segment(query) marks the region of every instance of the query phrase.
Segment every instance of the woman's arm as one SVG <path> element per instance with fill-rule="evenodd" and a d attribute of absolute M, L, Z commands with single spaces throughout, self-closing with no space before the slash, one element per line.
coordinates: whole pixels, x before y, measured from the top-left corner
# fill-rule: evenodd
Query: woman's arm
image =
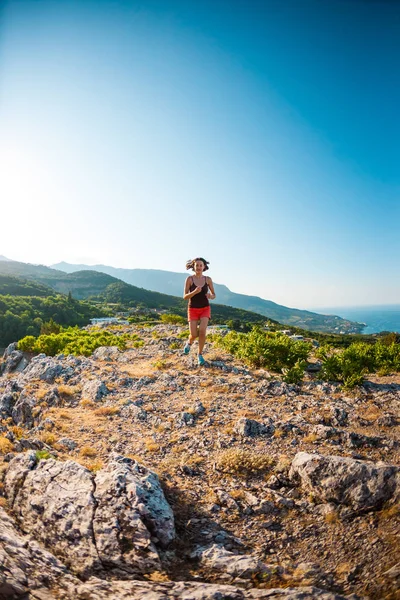
<path fill-rule="evenodd" d="M 188 300 L 200 292 L 202 288 L 200 287 L 196 287 L 196 289 L 192 292 L 190 292 L 190 290 L 191 282 L 190 284 L 191 277 L 187 277 L 187 278 L 185 282 L 184 290 L 183 299 Z"/>
<path fill-rule="evenodd" d="M 207 294 L 207 298 L 214 300 L 216 297 L 212 280 L 210 277 L 208 277 L 206 278 L 208 285 L 208 286 L 211 292 Z"/>

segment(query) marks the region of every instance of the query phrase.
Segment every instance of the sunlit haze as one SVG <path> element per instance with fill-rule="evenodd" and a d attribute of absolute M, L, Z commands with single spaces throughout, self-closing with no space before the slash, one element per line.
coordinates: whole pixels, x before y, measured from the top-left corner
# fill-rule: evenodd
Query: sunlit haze
<path fill-rule="evenodd" d="M 61 261 L 129 268 L 149 268 L 183 272 L 186 259 L 200 255 L 210 260 L 210 276 L 235 292 L 259 296 L 290 307 L 303 308 L 400 303 L 400 127 L 399 110 L 400 2 L 364 0 L 213 0 L 83 1 L 3 0 L 0 9 L 0 170 L 1 223 L 0 254 L 19 261 L 50 265 Z"/>

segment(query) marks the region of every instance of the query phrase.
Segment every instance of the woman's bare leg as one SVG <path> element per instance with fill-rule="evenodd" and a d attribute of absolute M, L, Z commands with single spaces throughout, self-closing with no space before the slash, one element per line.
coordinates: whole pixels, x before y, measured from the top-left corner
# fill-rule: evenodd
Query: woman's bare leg
<path fill-rule="evenodd" d="M 192 345 L 195 340 L 198 336 L 198 330 L 197 326 L 198 322 L 196 321 L 190 321 L 189 324 L 190 333 L 189 338 L 189 344 Z"/>
<path fill-rule="evenodd" d="M 199 336 L 199 345 L 198 354 L 202 354 L 205 342 L 206 336 L 206 331 L 209 319 L 210 318 L 204 317 L 200 319 Z"/>

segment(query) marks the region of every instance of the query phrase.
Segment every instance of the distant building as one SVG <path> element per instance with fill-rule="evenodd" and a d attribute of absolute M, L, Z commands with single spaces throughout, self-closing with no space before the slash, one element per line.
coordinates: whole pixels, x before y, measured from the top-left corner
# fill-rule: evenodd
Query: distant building
<path fill-rule="evenodd" d="M 101 318 L 91 318 L 90 320 L 92 325 L 113 324 L 129 324 L 129 322 L 115 317 L 105 317 Z"/>

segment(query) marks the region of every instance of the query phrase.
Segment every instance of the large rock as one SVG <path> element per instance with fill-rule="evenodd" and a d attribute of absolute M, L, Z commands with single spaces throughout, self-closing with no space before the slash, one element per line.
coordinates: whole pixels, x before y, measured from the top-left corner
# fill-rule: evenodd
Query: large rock
<path fill-rule="evenodd" d="M 30 598 L 54 598 L 52 594 L 47 594 L 43 588 L 53 586 L 60 576 L 66 575 L 67 571 L 64 565 L 57 560 L 54 556 L 42 548 L 34 541 L 18 533 L 11 518 L 0 507 L 0 598 L 27 598 L 26 593 L 32 591 Z M 42 596 L 36 596 L 35 590 L 41 590 Z"/>
<path fill-rule="evenodd" d="M 4 482 L 6 495 L 24 532 L 34 534 L 36 539 L 52 550 L 63 562 L 80 575 L 87 576 L 91 573 L 105 569 L 136 575 L 161 569 L 161 565 L 156 546 L 166 546 L 175 536 L 174 521 L 172 511 L 165 499 L 157 476 L 134 461 L 115 455 L 107 468 L 94 474 L 73 461 L 59 462 L 51 459 L 38 462 L 33 451 L 14 458 L 10 463 Z"/>
<path fill-rule="evenodd" d="M 31 404 L 28 399 L 20 397 L 13 407 L 11 414 L 13 421 L 16 425 L 22 425 L 28 428 L 32 428 L 34 423 Z"/>
<path fill-rule="evenodd" d="M 73 375 L 74 370 L 71 367 L 63 365 L 57 358 L 47 356 L 43 354 L 39 354 L 31 360 L 29 364 L 21 374 L 19 378 L 20 383 L 24 384 L 28 382 L 36 379 L 44 381 L 48 383 L 54 383 L 55 379 L 62 376 L 66 380 Z"/>
<path fill-rule="evenodd" d="M 109 362 L 110 361 L 117 360 L 121 354 L 121 350 L 116 346 L 103 346 L 98 348 L 93 352 L 92 357 L 96 360 L 101 360 Z"/>
<path fill-rule="evenodd" d="M 0 418 L 5 419 L 11 416 L 12 410 L 18 397 L 16 393 L 5 393 L 0 396 Z"/>
<path fill-rule="evenodd" d="M 22 352 L 15 349 L 11 351 L 8 351 L 10 347 L 6 349 L 3 357 L 4 359 L 3 363 L 0 366 L 0 375 L 15 372 L 20 372 L 24 370 L 27 366 L 29 362 Z"/>
<path fill-rule="evenodd" d="M 105 383 L 97 379 L 96 379 L 85 382 L 83 386 L 82 391 L 82 398 L 97 402 L 107 395 L 109 391 Z"/>
<path fill-rule="evenodd" d="M 255 557 L 250 555 L 242 555 L 236 554 L 227 550 L 222 546 L 214 543 L 211 547 L 198 547 L 191 555 L 192 558 L 196 558 L 204 565 L 213 570 L 225 573 L 232 577 L 239 577 L 243 579 L 249 579 L 255 574 L 260 574 L 271 575 L 272 571 L 270 568 Z"/>
<path fill-rule="evenodd" d="M 262 435 L 271 435 L 274 433 L 275 429 L 272 419 L 269 419 L 268 424 L 258 422 L 254 420 L 243 417 L 236 422 L 234 429 L 237 433 L 245 437 L 254 437 Z"/>
<path fill-rule="evenodd" d="M 324 503 L 331 502 L 344 505 L 356 510 L 368 510 L 380 507 L 382 503 L 390 499 L 397 499 L 400 495 L 400 468 L 382 463 L 373 463 L 336 456 L 325 456 L 317 454 L 309 454 L 305 452 L 300 452 L 295 456 L 288 476 L 293 480 L 300 480 L 302 487 L 313 493 L 314 497 Z"/>

